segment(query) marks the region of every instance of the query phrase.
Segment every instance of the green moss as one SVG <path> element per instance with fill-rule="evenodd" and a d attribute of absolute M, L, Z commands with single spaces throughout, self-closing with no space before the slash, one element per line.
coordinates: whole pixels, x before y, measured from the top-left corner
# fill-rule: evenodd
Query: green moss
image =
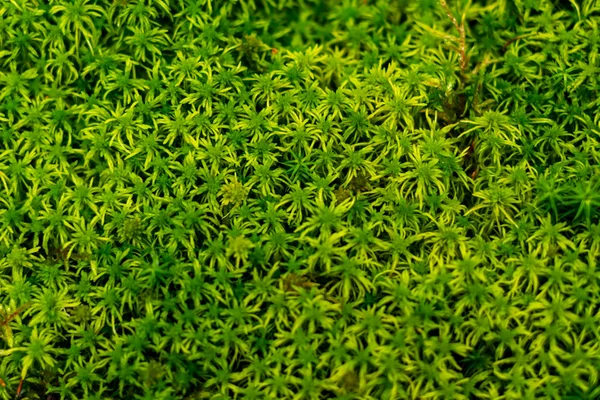
<path fill-rule="evenodd" d="M 599 1 L 509 0 L 446 1 L 326 0 L 94 0 L 60 1 L 0 0 L 0 399 L 323 399 L 488 399 L 597 398 L 600 250 L 600 60 L 598 56 Z"/>

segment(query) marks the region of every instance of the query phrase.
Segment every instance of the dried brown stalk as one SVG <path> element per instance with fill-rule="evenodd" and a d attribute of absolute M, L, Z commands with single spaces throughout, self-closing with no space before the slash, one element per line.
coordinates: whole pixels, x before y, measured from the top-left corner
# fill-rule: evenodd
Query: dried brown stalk
<path fill-rule="evenodd" d="M 4 316 L 0 322 L 0 327 L 3 327 L 7 325 L 29 306 L 29 303 L 26 303 L 17 309 L 12 313 L 8 315 Z"/>
<path fill-rule="evenodd" d="M 446 1 L 447 0 L 440 0 L 440 4 L 444 9 L 447 15 L 457 30 L 459 34 L 459 56 L 460 60 L 461 72 L 464 74 L 466 70 L 468 62 L 466 51 L 466 41 L 464 25 L 464 21 L 459 24 L 457 20 L 452 13 Z"/>

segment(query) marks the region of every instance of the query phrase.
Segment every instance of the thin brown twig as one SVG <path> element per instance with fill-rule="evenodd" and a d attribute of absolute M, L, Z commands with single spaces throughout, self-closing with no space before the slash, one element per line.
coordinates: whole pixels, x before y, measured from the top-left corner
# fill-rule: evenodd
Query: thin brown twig
<path fill-rule="evenodd" d="M 0 328 L 4 328 L 6 326 L 24 310 L 29 306 L 29 303 L 26 303 L 7 316 L 3 316 L 2 320 L 0 320 Z M 20 395 L 22 390 L 23 383 L 23 379 L 21 379 L 16 394 L 17 398 L 21 396 Z M 0 386 L 2 387 L 6 387 L 6 382 L 0 378 Z"/>
<path fill-rule="evenodd" d="M 464 75 L 467 65 L 466 44 L 465 30 L 464 27 L 464 23 L 459 24 L 457 20 L 452 13 L 446 1 L 447 0 L 440 0 L 440 4 L 444 9 L 447 15 L 450 19 L 454 26 L 457 30 L 459 34 L 459 55 L 460 61 L 461 71 Z"/>
<path fill-rule="evenodd" d="M 29 306 L 29 303 L 25 303 L 25 304 L 17 309 L 12 313 L 4 318 L 0 322 L 0 327 L 3 327 L 13 320 L 15 318 L 23 311 Z"/>
<path fill-rule="evenodd" d="M 515 42 L 520 39 L 524 38 L 523 34 L 518 36 L 514 37 L 511 39 L 507 40 L 503 46 L 503 50 L 502 48 L 503 53 L 506 52 L 507 49 L 509 45 Z"/>
<path fill-rule="evenodd" d="M 21 379 L 19 385 L 17 389 L 16 396 L 18 398 L 20 397 L 22 390 L 24 381 L 25 380 Z"/>

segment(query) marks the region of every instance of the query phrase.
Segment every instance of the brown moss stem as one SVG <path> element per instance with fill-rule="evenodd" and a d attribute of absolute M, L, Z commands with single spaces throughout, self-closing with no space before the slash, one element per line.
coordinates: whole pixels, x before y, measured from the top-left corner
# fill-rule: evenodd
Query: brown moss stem
<path fill-rule="evenodd" d="M 458 50 L 459 54 L 461 71 L 464 74 L 466 70 L 468 62 L 467 58 L 466 49 L 466 38 L 465 34 L 464 23 L 459 24 L 457 20 L 452 13 L 446 1 L 447 0 L 440 0 L 440 4 L 445 11 L 447 15 L 457 30 L 459 34 L 459 46 Z"/>

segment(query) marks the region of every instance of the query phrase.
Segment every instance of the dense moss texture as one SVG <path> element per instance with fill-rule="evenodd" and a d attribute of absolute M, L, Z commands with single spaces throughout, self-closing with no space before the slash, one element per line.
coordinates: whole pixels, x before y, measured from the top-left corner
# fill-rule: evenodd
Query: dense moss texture
<path fill-rule="evenodd" d="M 481 1 L 265 0 L 1 0 L 0 5 L 0 347 L 0 399 L 42 399 L 600 399 L 599 295 L 600 224 L 599 59 L 600 1 L 498 0 Z"/>

